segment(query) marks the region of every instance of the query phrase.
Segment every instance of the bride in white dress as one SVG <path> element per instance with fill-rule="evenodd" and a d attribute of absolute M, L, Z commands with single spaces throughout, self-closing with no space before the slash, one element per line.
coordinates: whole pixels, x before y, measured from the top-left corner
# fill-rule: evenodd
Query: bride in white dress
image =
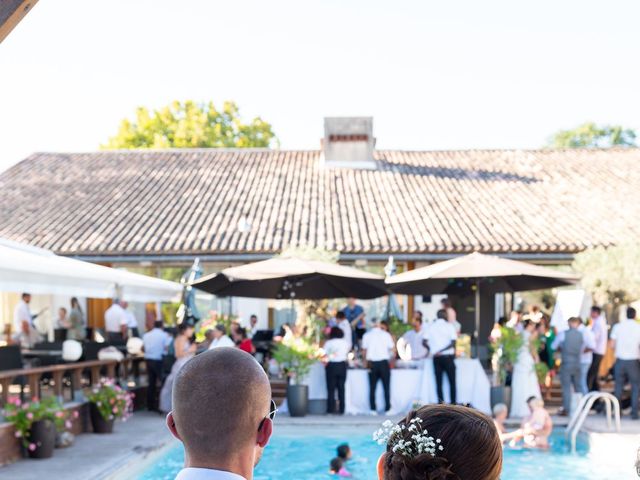
<path fill-rule="evenodd" d="M 538 356 L 537 352 L 533 351 L 532 342 L 535 338 L 535 325 L 532 321 L 528 320 L 524 322 L 524 330 L 521 334 L 523 338 L 523 343 L 519 351 L 517 360 L 513 369 L 511 389 L 512 399 L 510 412 L 512 417 L 527 417 L 530 413 L 527 403 L 527 399 L 531 397 L 541 398 L 540 388 L 535 368 Z"/>

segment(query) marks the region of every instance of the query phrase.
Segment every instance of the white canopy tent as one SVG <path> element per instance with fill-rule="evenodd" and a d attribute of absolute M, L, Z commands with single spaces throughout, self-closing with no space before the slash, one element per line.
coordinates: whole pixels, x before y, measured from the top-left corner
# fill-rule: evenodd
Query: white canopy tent
<path fill-rule="evenodd" d="M 0 291 L 15 292 L 27 292 L 35 294 L 53 294 L 95 298 L 121 298 L 128 301 L 141 302 L 172 301 L 182 293 L 182 286 L 177 283 L 147 276 L 59 256 L 47 250 L 37 248 L 0 238 Z"/>

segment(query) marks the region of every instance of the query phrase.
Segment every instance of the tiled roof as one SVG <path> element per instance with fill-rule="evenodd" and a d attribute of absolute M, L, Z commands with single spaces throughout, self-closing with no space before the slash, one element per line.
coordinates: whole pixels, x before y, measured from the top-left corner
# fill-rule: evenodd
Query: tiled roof
<path fill-rule="evenodd" d="M 325 169 L 319 165 L 320 151 L 236 150 L 109 151 L 90 153 L 37 153 L 0 175 L 0 236 L 50 249 L 61 254 L 90 255 L 139 255 L 273 253 L 291 244 L 316 245 L 346 253 L 457 253 L 475 251 L 510 253 L 572 253 L 594 244 L 607 245 L 640 233 L 640 149 L 581 150 L 381 151 L 375 152 L 377 170 Z M 237 224 L 244 215 L 252 228 L 241 232 Z"/>

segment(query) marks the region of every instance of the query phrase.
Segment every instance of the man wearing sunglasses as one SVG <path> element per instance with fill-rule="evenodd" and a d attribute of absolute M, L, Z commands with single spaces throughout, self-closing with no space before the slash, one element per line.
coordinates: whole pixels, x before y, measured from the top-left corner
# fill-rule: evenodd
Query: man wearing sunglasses
<path fill-rule="evenodd" d="M 185 451 L 185 464 L 175 480 L 252 480 L 254 467 L 259 461 L 272 433 L 276 407 L 271 398 L 271 387 L 267 376 L 262 368 L 252 356 L 236 348 L 222 347 L 198 355 L 185 364 L 176 377 L 173 388 L 173 410 L 167 415 L 167 425 L 172 434 L 183 443 Z"/>

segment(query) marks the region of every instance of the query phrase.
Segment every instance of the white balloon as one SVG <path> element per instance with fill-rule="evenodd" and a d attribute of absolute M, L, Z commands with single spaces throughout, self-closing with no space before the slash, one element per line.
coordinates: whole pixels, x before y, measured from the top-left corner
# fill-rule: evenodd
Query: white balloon
<path fill-rule="evenodd" d="M 135 337 L 133 337 L 128 339 L 126 347 L 129 354 L 134 355 L 140 355 L 143 353 L 142 349 L 143 345 L 143 343 L 142 339 Z"/>
<path fill-rule="evenodd" d="M 62 357 L 64 361 L 69 362 L 73 362 L 77 361 L 81 358 L 83 351 L 82 344 L 78 341 L 69 339 L 64 341 L 62 347 Z"/>

